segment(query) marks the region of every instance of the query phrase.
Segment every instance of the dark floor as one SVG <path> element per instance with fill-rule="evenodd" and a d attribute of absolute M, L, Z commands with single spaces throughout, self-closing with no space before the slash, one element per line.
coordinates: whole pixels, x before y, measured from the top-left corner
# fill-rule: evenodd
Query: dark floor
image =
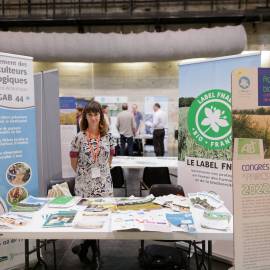
<path fill-rule="evenodd" d="M 102 270 L 141 270 L 137 258 L 140 245 L 140 240 L 124 241 L 108 240 L 101 240 L 100 244 L 102 263 Z M 79 239 L 75 241 L 69 240 L 56 240 L 57 258 L 57 270 L 66 270 L 89 269 L 91 267 L 81 264 L 77 256 L 71 252 L 71 248 L 75 245 L 80 243 Z M 127 183 L 128 195 L 132 195 L 139 196 L 139 180 L 142 179 L 142 170 L 132 169 L 125 169 L 124 171 L 126 179 L 128 179 Z M 45 259 L 49 265 L 49 269 L 53 269 L 53 259 L 51 246 L 48 247 L 47 251 L 43 253 Z M 230 265 L 214 261 L 212 265 L 212 270 L 226 270 L 230 268 Z M 115 196 L 124 196 L 124 189 L 115 190 Z M 196 269 L 194 257 L 193 259 L 192 257 L 190 270 L 194 270 Z M 176 183 L 177 179 L 171 178 L 172 182 Z M 146 241 L 146 245 L 151 243 L 150 241 Z M 91 253 L 89 250 L 89 258 L 91 258 Z M 41 266 L 36 269 L 43 269 Z M 176 173 L 176 169 L 171 172 Z M 143 194 L 147 196 L 147 193 Z"/>
<path fill-rule="evenodd" d="M 101 270 L 141 270 L 137 257 L 138 255 L 138 250 L 140 246 L 140 241 L 132 240 L 134 241 L 101 240 L 100 242 L 101 254 L 102 266 Z M 71 247 L 81 242 L 77 240 L 73 241 L 65 240 L 56 240 L 57 256 L 57 270 L 91 269 L 91 267 L 86 265 L 81 264 L 77 256 L 71 252 Z M 43 252 L 44 258 L 48 264 L 49 269 L 53 269 L 53 255 L 51 246 L 48 246 L 47 251 Z M 226 270 L 230 268 L 230 265 L 215 261 L 213 261 L 212 266 L 212 270 Z M 191 266 L 190 270 L 196 270 L 195 260 L 193 257 L 191 261 Z M 146 245 L 152 243 L 151 241 L 146 241 Z M 89 258 L 91 258 L 91 251 L 89 251 Z M 43 267 L 41 266 L 36 269 L 43 269 Z"/>

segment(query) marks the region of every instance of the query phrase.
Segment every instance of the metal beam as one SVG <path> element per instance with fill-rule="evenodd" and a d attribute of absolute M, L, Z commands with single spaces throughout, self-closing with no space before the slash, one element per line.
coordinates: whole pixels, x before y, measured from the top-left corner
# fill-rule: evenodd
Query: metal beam
<path fill-rule="evenodd" d="M 163 24 L 186 23 L 190 24 L 207 23 L 234 23 L 264 21 L 270 21 L 270 10 L 262 12 L 233 12 L 222 13 L 202 12 L 180 12 L 175 14 L 169 13 L 145 13 L 141 15 L 135 15 L 134 13 L 131 15 L 111 15 L 107 14 L 104 18 L 104 14 L 89 16 L 85 16 L 64 18 L 56 18 L 52 19 L 43 17 L 37 18 L 0 18 L 0 27 L 31 26 L 63 26 L 86 25 L 130 25 L 139 24 L 143 25 L 154 24 Z"/>

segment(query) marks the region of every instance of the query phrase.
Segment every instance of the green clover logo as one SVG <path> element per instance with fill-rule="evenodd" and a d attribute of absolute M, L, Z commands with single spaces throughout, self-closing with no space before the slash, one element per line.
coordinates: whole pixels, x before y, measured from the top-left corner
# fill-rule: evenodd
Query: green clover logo
<path fill-rule="evenodd" d="M 221 126 L 222 127 L 226 127 L 230 125 L 226 119 L 228 117 L 225 115 L 225 111 L 222 111 L 212 106 L 210 108 L 206 107 L 205 108 L 205 113 L 206 117 L 203 119 L 202 124 L 204 126 L 209 126 L 207 130 L 204 132 L 207 133 L 211 128 L 215 133 L 219 132 Z"/>
<path fill-rule="evenodd" d="M 218 89 L 208 90 L 200 95 L 193 101 L 189 110 L 188 117 L 188 128 L 189 132 L 194 140 L 205 148 L 208 149 L 224 149 L 230 147 L 232 142 L 231 127 L 232 120 L 231 119 L 231 96 L 230 92 L 224 90 Z"/>

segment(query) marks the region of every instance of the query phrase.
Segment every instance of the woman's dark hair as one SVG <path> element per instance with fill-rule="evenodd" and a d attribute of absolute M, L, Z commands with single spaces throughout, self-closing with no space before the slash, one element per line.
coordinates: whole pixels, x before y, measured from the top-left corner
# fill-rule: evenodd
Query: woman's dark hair
<path fill-rule="evenodd" d="M 81 130 L 83 131 L 87 130 L 88 126 L 87 115 L 89 113 L 99 113 L 100 115 L 99 129 L 101 137 L 106 135 L 108 131 L 108 126 L 105 120 L 101 105 L 96 101 L 92 101 L 86 105 L 83 111 L 82 118 L 81 122 L 80 123 Z"/>

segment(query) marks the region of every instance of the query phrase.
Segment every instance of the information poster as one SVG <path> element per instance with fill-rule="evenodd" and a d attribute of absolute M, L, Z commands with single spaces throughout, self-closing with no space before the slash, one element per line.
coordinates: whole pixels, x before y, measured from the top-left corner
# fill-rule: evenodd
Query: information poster
<path fill-rule="evenodd" d="M 37 163 L 36 144 L 35 115 L 34 93 L 33 84 L 32 59 L 9 55 L 0 54 L 0 194 L 3 202 L 10 206 L 26 198 L 29 194 L 38 195 Z"/>
<path fill-rule="evenodd" d="M 179 171 L 178 176 L 178 183 L 184 187 L 185 192 L 212 191 L 218 193 L 228 209 L 233 212 L 232 197 L 232 157 L 231 116 L 230 108 L 231 98 L 231 74 L 233 70 L 239 67 L 258 67 L 260 64 L 260 54 L 252 54 L 215 58 L 202 61 L 184 61 L 179 68 L 179 124 L 178 157 L 179 161 L 178 166 Z"/>
<path fill-rule="evenodd" d="M 237 69 L 232 74 L 232 89 L 234 94 L 232 102 L 233 114 L 233 130 L 234 142 L 233 165 L 234 221 L 234 241 L 235 263 L 235 269 L 240 270 L 270 270 L 270 264 L 270 190 L 270 101 L 269 97 L 270 89 L 270 69 Z M 247 98 L 251 96 L 256 98 Z"/>
<path fill-rule="evenodd" d="M 36 196 L 38 195 L 37 158 L 36 143 L 35 110 L 35 104 L 33 82 L 33 77 L 32 58 L 14 55 L 0 53 L 0 213 L 3 213 L 6 209 L 24 199 L 30 194 Z M 8 239 L 0 242 L 0 269 L 8 269 L 24 262 L 24 241 Z"/>
<path fill-rule="evenodd" d="M 61 97 L 59 98 L 60 106 L 60 121 L 61 143 L 61 147 L 62 169 L 62 177 L 64 178 L 73 177 L 75 174 L 70 164 L 70 159 L 69 155 L 71 142 L 77 132 L 76 111 L 76 98 L 72 97 Z"/>
<path fill-rule="evenodd" d="M 184 61 L 180 64 L 179 71 L 179 142 L 178 183 L 183 186 L 185 193 L 204 191 L 213 191 L 219 195 L 224 202 L 229 211 L 233 212 L 232 177 L 232 161 L 231 114 L 230 110 L 231 74 L 233 70 L 239 67 L 258 67 L 260 64 L 260 53 L 249 53 L 249 54 L 224 57 L 195 61 L 190 60 Z M 213 254 L 226 260 L 233 261 L 233 245 L 232 241 L 215 241 L 213 244 Z M 243 79 L 243 86 L 245 82 Z"/>

